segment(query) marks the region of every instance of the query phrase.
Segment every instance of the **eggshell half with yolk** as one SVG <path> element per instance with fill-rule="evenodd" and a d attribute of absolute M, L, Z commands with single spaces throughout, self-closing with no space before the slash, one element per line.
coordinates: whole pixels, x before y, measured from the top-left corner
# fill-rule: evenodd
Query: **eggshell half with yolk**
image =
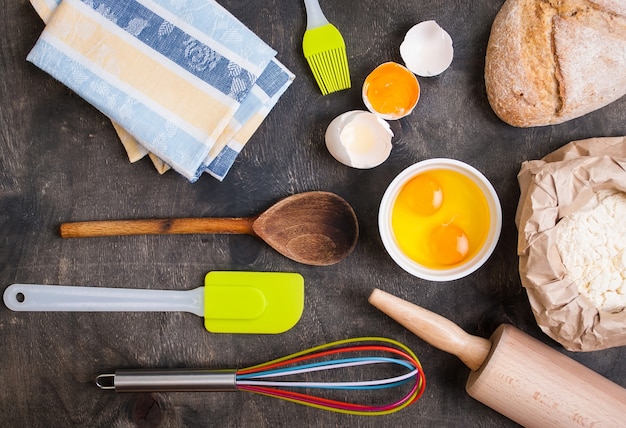
<path fill-rule="evenodd" d="M 413 72 L 402 65 L 394 62 L 386 62 L 376 67 L 365 79 L 362 90 L 362 98 L 369 111 L 386 120 L 396 120 L 408 116 L 416 106 L 420 96 L 420 86 Z"/>

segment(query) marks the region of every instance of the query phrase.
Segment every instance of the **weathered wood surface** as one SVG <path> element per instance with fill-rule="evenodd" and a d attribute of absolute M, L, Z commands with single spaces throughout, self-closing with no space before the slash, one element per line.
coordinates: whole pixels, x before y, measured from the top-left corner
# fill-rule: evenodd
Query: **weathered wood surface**
<path fill-rule="evenodd" d="M 298 271 L 305 277 L 306 301 L 302 320 L 288 333 L 273 336 L 210 334 L 202 328 L 202 320 L 191 314 L 14 313 L 0 304 L 0 426 L 31 427 L 90 426 L 114 427 L 288 426 L 297 421 L 302 426 L 514 426 L 511 421 L 469 397 L 463 388 L 469 371 L 459 359 L 432 348 L 367 303 L 372 288 L 381 288 L 448 317 L 470 333 L 488 337 L 499 323 L 509 322 L 563 352 L 560 346 L 543 335 L 536 325 L 518 275 L 514 216 L 519 194 L 516 175 L 523 160 L 539 158 L 571 140 L 597 136 L 623 136 L 626 99 L 564 125 L 518 130 L 498 120 L 487 103 L 483 81 L 484 53 L 491 23 L 502 1 L 458 2 L 419 1 L 322 1 L 322 7 L 346 38 L 354 88 L 322 98 L 300 52 L 305 22 L 304 5 L 299 1 L 220 2 L 279 52 L 278 56 L 298 77 L 248 145 L 222 183 L 206 175 L 193 185 L 172 171 L 160 177 L 147 159 L 130 165 L 108 118 L 24 59 L 44 27 L 27 0 L 2 0 L 2 35 L 0 45 L 0 281 L 3 288 L 13 282 L 148 288 L 188 289 L 201 285 L 206 272 L 214 270 Z M 244 367 L 329 341 L 364 335 L 383 335 L 406 343 L 419 355 L 428 376 L 427 392 L 416 405 L 382 419 L 344 416 L 247 393 L 118 394 L 97 389 L 94 376 L 121 367 Z M 395 265 L 382 246 L 377 227 L 377 209 L 384 190 L 396 174 L 418 160 L 447 156 L 471 163 L 491 180 L 501 199 L 504 221 L 500 242 L 487 264 L 469 277 L 449 283 L 432 283 L 410 276 Z M 253 236 L 143 236 L 63 240 L 57 228 L 64 221 L 186 217 L 245 217 L 256 214 L 287 195 L 308 190 L 332 191 L 344 197 L 354 208 L 360 222 L 360 240 L 352 256 L 330 267 L 305 266 L 287 259 Z M 399 59 L 398 48 L 405 32 L 415 23 L 434 18 L 452 35 L 456 53 L 451 68 L 437 78 L 421 79 L 422 99 L 411 116 L 392 123 L 395 144 L 389 161 L 372 170 L 353 170 L 333 160 L 322 141 L 327 124 L 340 113 L 363 108 L 359 89 L 366 75 L 379 63 Z M 621 385 L 626 387 L 625 347 L 590 353 L 565 353 Z"/>

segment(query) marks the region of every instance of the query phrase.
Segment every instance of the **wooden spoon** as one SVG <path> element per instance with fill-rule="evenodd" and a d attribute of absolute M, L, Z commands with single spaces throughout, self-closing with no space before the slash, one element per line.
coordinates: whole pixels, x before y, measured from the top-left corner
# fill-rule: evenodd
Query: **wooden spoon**
<path fill-rule="evenodd" d="M 72 222 L 60 224 L 60 237 L 69 238 L 158 234 L 246 234 L 259 237 L 281 254 L 300 263 L 317 266 L 323 266 L 335 264 L 350 254 L 356 246 L 359 232 L 357 217 L 353 209 L 344 199 L 333 193 L 318 191 L 313 191 L 293 195 L 281 200 L 259 215 L 246 218 L 189 218 Z"/>

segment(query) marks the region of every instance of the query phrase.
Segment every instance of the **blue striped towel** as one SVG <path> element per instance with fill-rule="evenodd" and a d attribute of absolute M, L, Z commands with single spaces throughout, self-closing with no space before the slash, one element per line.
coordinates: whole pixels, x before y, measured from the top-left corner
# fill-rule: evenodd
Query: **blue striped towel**
<path fill-rule="evenodd" d="M 148 152 L 152 153 L 192 182 L 205 171 L 222 181 L 238 154 L 294 79 L 294 75 L 275 58 L 276 52 L 216 2 L 210 0 L 30 0 L 47 25 L 27 59 L 73 90 L 105 114 Z"/>

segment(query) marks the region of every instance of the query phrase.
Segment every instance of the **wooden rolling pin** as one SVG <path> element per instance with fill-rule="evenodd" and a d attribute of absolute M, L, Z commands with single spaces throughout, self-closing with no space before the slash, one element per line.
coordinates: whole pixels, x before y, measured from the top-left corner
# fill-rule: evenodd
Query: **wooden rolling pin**
<path fill-rule="evenodd" d="M 504 324 L 499 326 L 489 340 L 468 334 L 458 326 L 444 317 L 375 288 L 369 299 L 370 303 L 433 346 L 458 356 L 472 371 L 466 384 L 466 391 L 474 398 L 523 426 L 534 427 L 626 427 L 626 390 L 595 372 L 510 325 Z"/>

